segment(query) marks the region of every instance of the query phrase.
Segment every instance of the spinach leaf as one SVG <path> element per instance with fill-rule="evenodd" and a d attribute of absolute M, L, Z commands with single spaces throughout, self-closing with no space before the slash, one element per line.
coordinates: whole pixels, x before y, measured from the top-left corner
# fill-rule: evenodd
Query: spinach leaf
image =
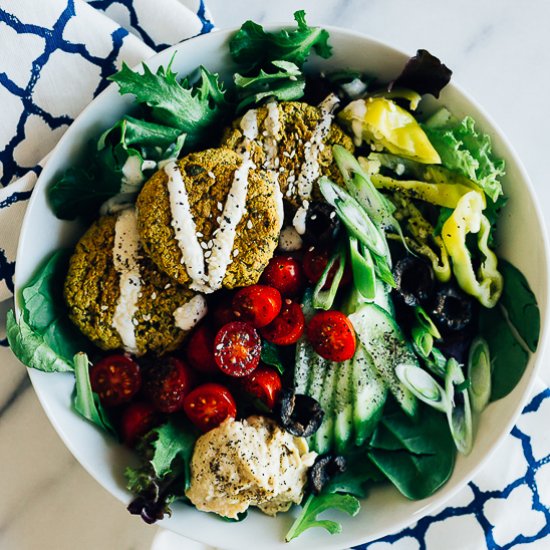
<path fill-rule="evenodd" d="M 252 104 L 256 104 L 268 97 L 272 97 L 280 101 L 291 101 L 299 99 L 304 96 L 305 81 L 305 77 L 296 65 L 287 61 L 273 61 L 272 64 L 276 70 L 275 72 L 266 72 L 261 69 L 258 75 L 246 77 L 238 74 L 234 74 L 234 79 L 238 101 L 237 111 L 240 112 Z"/>
<path fill-rule="evenodd" d="M 143 64 L 143 73 L 135 72 L 124 63 L 122 69 L 109 79 L 119 84 L 120 94 L 134 94 L 137 103 L 147 105 L 151 110 L 152 122 L 176 128 L 182 133 L 187 133 L 186 149 L 193 149 L 202 144 L 208 136 L 213 125 L 218 125 L 223 120 L 227 106 L 224 89 L 216 74 L 211 73 L 203 67 L 199 68 L 199 81 L 191 86 L 189 79 L 177 81 L 177 74 L 171 71 L 171 63 L 167 68 L 159 67 L 155 74 L 146 64 Z"/>
<path fill-rule="evenodd" d="M 139 515 L 148 523 L 152 523 L 170 514 L 170 504 L 177 498 L 183 498 L 190 481 L 190 463 L 197 435 L 194 429 L 179 419 L 171 419 L 166 423 L 154 429 L 143 438 L 138 446 L 137 450 L 142 459 L 142 464 L 137 468 L 126 468 L 125 475 L 127 482 L 127 488 L 137 497 L 128 505 L 128 510 L 133 514 Z"/>
<path fill-rule="evenodd" d="M 489 347 L 492 365 L 491 382 L 491 401 L 497 400 L 505 396 L 513 390 L 521 378 L 527 366 L 529 358 L 529 353 L 517 340 L 499 304 L 494 309 L 481 308 L 479 316 L 479 334 L 486 340 Z"/>
<path fill-rule="evenodd" d="M 49 345 L 45 343 L 43 336 L 33 330 L 25 321 L 22 314 L 17 322 L 13 310 L 10 310 L 7 315 L 6 329 L 8 342 L 11 349 L 14 354 L 22 363 L 28 367 L 47 372 L 69 372 L 73 370 L 72 364 L 64 360 L 56 353 L 52 349 Z"/>
<path fill-rule="evenodd" d="M 388 91 L 397 88 L 409 88 L 421 94 L 431 94 L 438 99 L 440 91 L 449 83 L 453 72 L 447 67 L 436 57 L 431 54 L 426 50 L 419 49 L 415 55 L 409 59 L 400 75 L 388 85 Z"/>
<path fill-rule="evenodd" d="M 310 495 L 307 499 L 300 514 L 293 524 L 285 537 L 285 541 L 288 542 L 298 536 L 306 530 L 313 527 L 322 527 L 327 530 L 330 534 L 336 534 L 341 532 L 342 528 L 340 523 L 330 520 L 318 520 L 317 516 L 329 509 L 334 508 L 353 516 L 357 515 L 360 509 L 360 502 L 353 496 L 348 494 L 328 493 L 324 493 L 317 495 Z"/>
<path fill-rule="evenodd" d="M 397 410 L 383 416 L 370 442 L 369 458 L 403 495 L 411 499 L 421 499 L 430 496 L 448 480 L 454 468 L 456 450 L 445 416 L 429 407 L 421 406 L 417 418 L 412 418 Z"/>
<path fill-rule="evenodd" d="M 540 325 L 540 312 L 537 303 L 536 297 L 530 288 L 525 276 L 515 267 L 510 263 L 505 260 L 499 259 L 499 268 L 504 278 L 504 287 L 500 302 L 507 312 L 509 320 L 524 341 L 531 352 L 535 352 L 539 341 Z"/>
<path fill-rule="evenodd" d="M 76 412 L 105 431 L 117 435 L 111 423 L 96 394 L 92 392 L 89 374 L 89 361 L 87 355 L 82 352 L 78 352 L 74 358 L 75 376 L 76 380 L 75 389 L 75 393 L 73 401 L 73 406 Z"/>
<path fill-rule="evenodd" d="M 297 23 L 297 28 L 291 31 L 283 30 L 273 33 L 265 32 L 262 26 L 249 20 L 244 23 L 241 28 L 232 38 L 229 45 L 231 55 L 235 62 L 250 71 L 267 66 L 271 61 L 278 60 L 289 61 L 301 67 L 313 49 L 320 57 L 327 58 L 331 56 L 331 48 L 328 43 L 329 34 L 326 30 L 316 27 L 309 27 L 306 22 L 304 10 L 294 12 L 294 18 Z"/>
<path fill-rule="evenodd" d="M 262 340 L 261 359 L 262 362 L 273 367 L 281 374 L 283 374 L 285 370 L 285 367 L 282 360 L 277 346 L 265 340 Z"/>

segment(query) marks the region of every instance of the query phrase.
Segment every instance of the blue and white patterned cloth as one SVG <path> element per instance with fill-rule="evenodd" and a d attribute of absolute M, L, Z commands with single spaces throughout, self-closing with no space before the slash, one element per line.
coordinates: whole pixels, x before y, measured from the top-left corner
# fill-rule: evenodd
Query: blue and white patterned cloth
<path fill-rule="evenodd" d="M 49 152 L 76 116 L 107 84 L 106 78 L 117 70 L 123 61 L 133 65 L 167 46 L 199 33 L 209 32 L 213 27 L 202 0 L 0 0 L 0 302 L 11 299 L 16 250 L 20 224 L 33 187 Z M 544 420 L 550 417 L 550 390 L 538 385 L 516 426 L 487 468 L 441 511 L 398 533 L 358 547 L 366 550 L 471 549 L 546 548 L 550 548 L 550 435 Z M 0 364 L 15 360 L 7 348 L 0 346 Z M 0 339 L 5 346 L 4 329 L 0 327 Z"/>

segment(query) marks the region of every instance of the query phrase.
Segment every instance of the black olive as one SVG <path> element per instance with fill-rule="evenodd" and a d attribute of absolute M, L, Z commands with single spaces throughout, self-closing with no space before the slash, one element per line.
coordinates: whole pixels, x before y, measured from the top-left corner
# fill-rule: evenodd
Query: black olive
<path fill-rule="evenodd" d="M 419 258 L 411 256 L 407 256 L 396 262 L 393 272 L 396 285 L 396 289 L 405 304 L 413 307 L 428 302 L 432 297 L 434 289 L 434 274 L 431 265 Z"/>
<path fill-rule="evenodd" d="M 442 334 L 443 337 L 441 341 L 436 344 L 437 348 L 447 357 L 452 357 L 462 364 L 466 363 L 470 346 L 474 336 L 474 331 L 468 327 L 464 330 L 458 331 L 449 331 Z"/>
<path fill-rule="evenodd" d="M 314 464 L 308 472 L 308 480 L 311 491 L 315 494 L 319 494 L 330 479 L 336 475 L 345 471 L 346 467 L 346 462 L 344 456 L 336 456 L 329 454 L 317 456 Z"/>
<path fill-rule="evenodd" d="M 293 390 L 289 389 L 284 389 L 281 394 L 277 409 L 281 424 L 285 430 L 294 435 L 300 437 L 308 437 L 314 434 L 320 426 L 324 415 L 324 412 L 317 401 L 310 396 L 299 394 L 295 394 Z"/>
<path fill-rule="evenodd" d="M 309 205 L 306 217 L 306 231 L 302 238 L 306 244 L 316 246 L 314 245 L 324 246 L 331 245 L 337 237 L 341 228 L 341 223 L 334 209 L 327 203 L 320 201 L 312 201 Z"/>
<path fill-rule="evenodd" d="M 438 290 L 435 297 L 432 312 L 435 323 L 444 330 L 459 331 L 469 325 L 472 320 L 473 314 L 473 299 L 453 285 L 445 285 Z"/>

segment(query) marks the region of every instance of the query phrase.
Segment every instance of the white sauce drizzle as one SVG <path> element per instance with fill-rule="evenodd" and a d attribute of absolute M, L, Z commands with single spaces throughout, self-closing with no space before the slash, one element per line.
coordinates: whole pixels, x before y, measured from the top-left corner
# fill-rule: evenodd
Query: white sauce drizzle
<path fill-rule="evenodd" d="M 142 171 L 142 162 L 140 157 L 136 155 L 130 155 L 126 160 L 122 168 L 122 173 L 120 193 L 136 192 L 138 187 L 145 181 L 145 177 Z"/>
<path fill-rule="evenodd" d="M 205 291 L 206 279 L 204 254 L 196 234 L 196 228 L 191 211 L 185 183 L 177 163 L 173 161 L 164 166 L 164 170 L 168 177 L 168 187 L 172 220 L 171 225 L 174 229 L 175 237 L 182 255 L 181 261 L 185 266 L 188 274 L 194 283 L 190 287 L 195 290 Z"/>
<path fill-rule="evenodd" d="M 213 241 L 212 252 L 208 259 L 208 281 L 211 289 L 215 290 L 221 287 L 227 268 L 231 261 L 231 254 L 236 234 L 236 228 L 245 212 L 248 189 L 248 176 L 250 168 L 254 166 L 249 152 L 244 152 L 242 163 L 235 172 L 233 182 L 225 203 L 219 226 Z"/>
<path fill-rule="evenodd" d="M 139 264 L 139 236 L 137 228 L 137 219 L 134 209 L 128 209 L 121 212 L 116 220 L 113 253 L 113 261 L 115 269 L 119 275 L 119 287 L 120 291 L 111 325 L 117 332 L 121 338 L 124 349 L 134 354 L 138 353 L 135 331 L 134 317 L 138 309 L 137 305 L 141 289 L 141 284 Z"/>
<path fill-rule="evenodd" d="M 251 109 L 243 116 L 240 123 L 241 129 L 245 138 L 246 138 L 245 143 L 246 145 L 250 145 L 246 140 L 251 141 L 255 140 L 257 138 L 259 130 L 258 129 L 257 110 Z"/>
<path fill-rule="evenodd" d="M 267 104 L 267 115 L 264 122 L 266 133 L 265 139 L 262 144 L 263 148 L 266 153 L 266 165 L 273 175 L 274 179 L 274 195 L 276 204 L 276 208 L 279 219 L 279 226 L 278 230 L 281 231 L 284 221 L 284 214 L 283 195 L 281 191 L 278 176 L 278 171 L 274 169 L 276 160 L 279 161 L 278 154 L 278 136 L 281 130 L 281 126 L 279 108 L 277 102 L 272 101 Z"/>
<path fill-rule="evenodd" d="M 207 304 L 205 298 L 201 295 L 196 295 L 188 302 L 176 309 L 173 313 L 176 327 L 177 327 L 183 331 L 189 331 L 207 314 Z"/>
<path fill-rule="evenodd" d="M 362 142 L 363 122 L 367 112 L 367 108 L 366 101 L 362 99 L 357 100 L 352 102 L 348 105 L 346 109 L 350 112 L 351 116 L 351 127 L 353 135 L 354 142 L 356 146 L 360 146 Z"/>
<path fill-rule="evenodd" d="M 304 199 L 301 206 L 297 210 L 293 219 L 293 225 L 296 232 L 300 235 L 305 234 L 306 230 L 306 222 L 307 214 L 309 206 L 309 201 L 306 199 Z"/>

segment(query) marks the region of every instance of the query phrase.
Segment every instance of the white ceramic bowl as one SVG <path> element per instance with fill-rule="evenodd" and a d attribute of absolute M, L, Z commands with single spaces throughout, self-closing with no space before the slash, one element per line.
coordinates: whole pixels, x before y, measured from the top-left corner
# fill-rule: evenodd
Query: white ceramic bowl
<path fill-rule="evenodd" d="M 360 514 L 353 519 L 337 514 L 344 527 L 341 535 L 331 536 L 321 529 L 310 530 L 292 543 L 292 547 L 303 547 L 321 549 L 348 547 L 397 531 L 439 507 L 467 483 L 488 459 L 501 440 L 508 434 L 525 401 L 535 377 L 536 363 L 545 339 L 547 302 L 547 242 L 541 216 L 532 187 L 520 162 L 502 134 L 477 104 L 454 85 L 448 85 L 443 92 L 439 102 L 448 106 L 457 116 L 472 115 L 483 130 L 491 135 L 496 154 L 506 159 L 507 167 L 504 189 L 510 199 L 500 221 L 500 254 L 514 263 L 525 274 L 537 296 L 542 315 L 543 326 L 539 351 L 531 360 L 522 380 L 508 397 L 489 406 L 483 415 L 473 452 L 467 457 L 459 457 L 452 477 L 444 487 L 430 498 L 420 501 L 408 501 L 390 485 L 375 489 L 363 503 Z M 21 235 L 16 271 L 16 287 L 27 281 L 43 258 L 59 247 L 72 245 L 80 235 L 82 227 L 56 219 L 47 204 L 45 193 L 47 187 L 73 160 L 89 138 L 110 126 L 132 107 L 132 97 L 119 95 L 117 87 L 113 84 L 85 109 L 59 142 L 40 177 L 29 205 Z M 74 382 L 72 375 L 54 375 L 31 371 L 30 376 L 36 392 L 50 420 L 69 449 L 94 478 L 125 505 L 131 497 L 124 488 L 123 471 L 134 459 L 131 453 L 72 412 L 70 405 Z M 222 548 L 289 548 L 282 540 L 293 520 L 293 513 L 284 514 L 275 519 L 254 512 L 242 523 L 228 523 L 177 503 L 171 518 L 160 524 L 187 537 Z M 313 55 L 309 67 L 320 70 L 348 68 L 358 69 L 388 80 L 398 73 L 409 56 L 373 39 L 341 29 L 329 29 L 335 54 L 327 61 Z M 230 76 L 233 67 L 228 54 L 227 43 L 234 31 L 222 31 L 192 39 L 158 54 L 147 62 L 152 69 L 167 64 L 175 52 L 173 69 L 183 76 L 202 64 L 212 71 Z"/>

